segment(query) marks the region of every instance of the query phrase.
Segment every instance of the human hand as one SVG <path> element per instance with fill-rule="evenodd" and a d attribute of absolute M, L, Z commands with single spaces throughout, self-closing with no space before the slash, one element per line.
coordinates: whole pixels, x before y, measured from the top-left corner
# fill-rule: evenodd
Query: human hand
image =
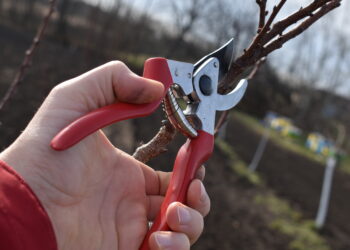
<path fill-rule="evenodd" d="M 110 249 L 129 250 L 138 249 L 148 229 L 148 221 L 153 219 L 158 212 L 170 179 L 170 173 L 157 172 L 114 147 L 101 131 L 94 133 L 70 149 L 60 152 L 52 150 L 49 145 L 52 138 L 64 127 L 79 117 L 95 109 L 120 101 L 132 103 L 147 103 L 160 99 L 164 89 L 161 83 L 140 77 L 131 72 L 125 65 L 119 62 L 111 62 L 57 86 L 51 92 L 28 126 L 16 141 L 0 155 L 0 159 L 11 165 L 33 189 L 47 211 L 52 222 L 60 250 L 81 249 Z M 180 203 L 172 203 L 167 210 L 167 223 L 173 232 L 157 232 L 152 235 L 149 242 L 151 249 L 187 249 L 197 240 L 203 229 L 203 218 L 210 210 L 210 201 L 200 179 L 192 181 L 187 194 L 187 206 Z M 204 176 L 203 167 L 198 174 Z"/>

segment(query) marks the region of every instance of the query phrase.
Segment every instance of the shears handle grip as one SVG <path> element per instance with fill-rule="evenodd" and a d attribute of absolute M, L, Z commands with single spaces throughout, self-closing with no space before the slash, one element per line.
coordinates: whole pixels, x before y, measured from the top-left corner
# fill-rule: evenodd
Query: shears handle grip
<path fill-rule="evenodd" d="M 56 135 L 51 142 L 51 147 L 56 150 L 64 150 L 74 145 L 86 137 L 99 129 L 116 122 L 129 119 L 146 116 L 155 111 L 160 104 L 163 98 L 148 104 L 132 104 L 119 102 L 98 109 L 91 112 L 84 116 L 79 118 L 65 128 Z M 163 97 L 165 96 L 167 91 L 173 82 L 173 81 L 166 58 L 152 58 L 145 61 L 143 77 L 159 81 L 164 84 L 164 90 Z"/>
<path fill-rule="evenodd" d="M 169 205 L 173 202 L 179 202 L 186 203 L 186 195 L 190 183 L 195 177 L 196 172 L 201 165 L 209 158 L 213 151 L 214 143 L 214 136 L 204 131 L 199 131 L 198 136 L 193 139 L 188 139 L 184 145 L 180 149 L 177 155 L 174 165 L 173 172 L 165 198 L 161 206 L 160 211 L 147 234 L 146 235 L 142 244 L 139 250 L 149 250 L 149 238 L 153 232 L 160 231 L 169 231 L 169 228 L 166 222 L 166 212 Z"/>

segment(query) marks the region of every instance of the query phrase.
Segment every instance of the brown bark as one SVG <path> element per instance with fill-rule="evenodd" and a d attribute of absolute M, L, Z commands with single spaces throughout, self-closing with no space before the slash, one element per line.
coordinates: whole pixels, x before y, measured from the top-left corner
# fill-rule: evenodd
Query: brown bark
<path fill-rule="evenodd" d="M 176 129 L 169 123 L 171 122 L 166 121 L 154 138 L 146 144 L 142 145 L 136 149 L 135 153 L 133 155 L 134 158 L 144 163 L 148 162 L 148 161 L 162 153 L 166 152 L 167 150 L 167 146 L 173 139 L 176 134 Z"/>

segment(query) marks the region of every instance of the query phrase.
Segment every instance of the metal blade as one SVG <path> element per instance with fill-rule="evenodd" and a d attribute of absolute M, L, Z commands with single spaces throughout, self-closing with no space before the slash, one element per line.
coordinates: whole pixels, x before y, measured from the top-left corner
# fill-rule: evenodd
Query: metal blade
<path fill-rule="evenodd" d="M 216 110 L 221 111 L 229 110 L 238 104 L 244 95 L 247 88 L 248 83 L 247 80 L 243 79 L 238 84 L 234 90 L 233 90 L 229 93 L 225 95 L 223 95 L 217 94 L 216 101 Z"/>
<path fill-rule="evenodd" d="M 221 80 L 226 74 L 229 70 L 230 69 L 233 58 L 234 47 L 233 38 L 232 38 L 224 45 L 218 49 L 199 60 L 194 66 L 194 72 L 206 61 L 210 58 L 212 57 L 216 57 L 219 61 L 220 64 L 219 69 L 219 83 Z"/>

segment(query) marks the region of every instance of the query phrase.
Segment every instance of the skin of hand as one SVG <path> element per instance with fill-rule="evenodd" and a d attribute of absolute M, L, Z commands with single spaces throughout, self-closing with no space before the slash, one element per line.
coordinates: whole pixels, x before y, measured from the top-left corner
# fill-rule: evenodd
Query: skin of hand
<path fill-rule="evenodd" d="M 140 77 L 133 73 L 121 62 L 110 62 L 78 77 L 60 84 L 53 89 L 27 127 L 12 145 L 0 154 L 0 159 L 12 166 L 31 187 L 43 204 L 53 224 L 59 250 L 82 249 L 86 250 L 107 249 L 131 250 L 138 249 L 148 229 L 148 221 L 153 219 L 158 212 L 170 179 L 170 173 L 158 172 L 143 164 L 113 146 L 101 131 L 94 133 L 70 149 L 63 151 L 55 151 L 49 146 L 52 138 L 63 128 L 79 117 L 95 109 L 119 101 L 134 103 L 148 103 L 160 98 L 164 88 L 161 83 Z M 210 200 L 200 179 L 204 178 L 204 167 L 197 172 L 200 177 L 191 182 L 187 195 L 187 206 L 180 203 L 172 203 L 166 213 L 167 223 L 173 232 L 157 232 L 152 234 L 149 243 L 151 249 L 186 250 L 198 239 L 203 229 L 203 217 L 210 211 Z"/>

